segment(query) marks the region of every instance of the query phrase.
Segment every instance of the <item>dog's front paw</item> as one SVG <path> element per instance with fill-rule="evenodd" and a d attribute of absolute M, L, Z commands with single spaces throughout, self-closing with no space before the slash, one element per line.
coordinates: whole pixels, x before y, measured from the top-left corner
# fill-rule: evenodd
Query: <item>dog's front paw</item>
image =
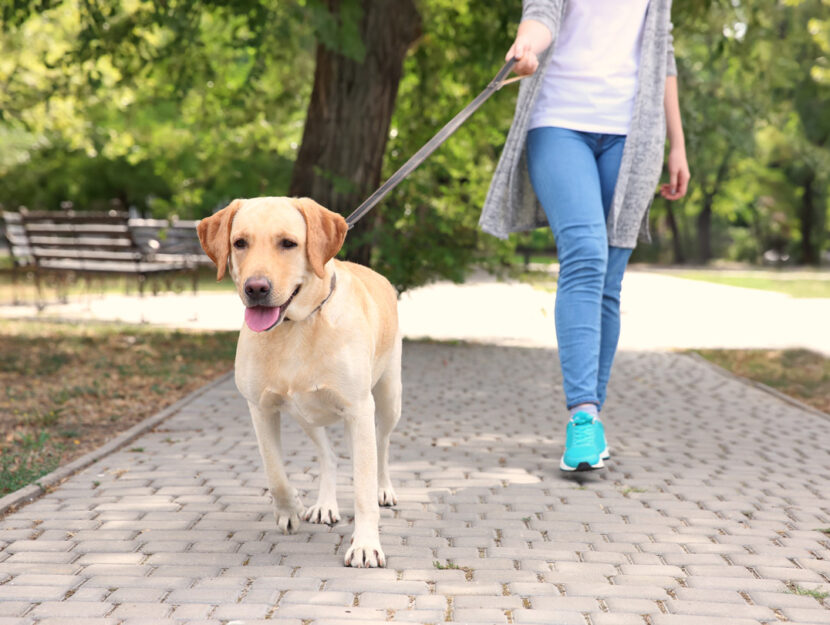
<path fill-rule="evenodd" d="M 380 545 L 379 539 L 369 540 L 359 540 L 353 537 L 352 544 L 346 553 L 344 559 L 344 565 L 359 568 L 370 568 L 385 567 L 386 563 L 385 555 Z"/>
<path fill-rule="evenodd" d="M 306 510 L 303 516 L 303 520 L 313 523 L 333 525 L 340 520 L 339 510 L 336 501 L 333 504 L 327 503 L 318 502 Z"/>
<path fill-rule="evenodd" d="M 275 503 L 275 517 L 277 525 L 284 534 L 292 534 L 298 531 L 300 524 L 300 517 L 304 509 L 299 497 L 295 495 L 293 501 L 282 505 Z"/>
<path fill-rule="evenodd" d="M 394 506 L 397 502 L 397 497 L 394 489 L 390 482 L 387 485 L 378 487 L 378 501 L 380 506 Z"/>

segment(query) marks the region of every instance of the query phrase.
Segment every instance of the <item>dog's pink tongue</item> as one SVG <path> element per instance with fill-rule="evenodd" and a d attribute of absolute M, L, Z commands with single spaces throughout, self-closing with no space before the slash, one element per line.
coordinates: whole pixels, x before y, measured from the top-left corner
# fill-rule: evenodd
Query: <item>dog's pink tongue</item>
<path fill-rule="evenodd" d="M 245 322 L 250 329 L 256 332 L 261 332 L 266 330 L 275 324 L 279 316 L 280 311 L 280 307 L 254 306 L 256 307 L 247 307 L 245 311 Z"/>

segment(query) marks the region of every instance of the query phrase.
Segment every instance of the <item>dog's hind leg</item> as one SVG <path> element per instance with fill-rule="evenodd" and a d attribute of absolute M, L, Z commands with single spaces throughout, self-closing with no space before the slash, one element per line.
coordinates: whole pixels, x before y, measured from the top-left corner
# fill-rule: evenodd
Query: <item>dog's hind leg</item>
<path fill-rule="evenodd" d="M 293 533 L 298 530 L 300 523 L 300 516 L 304 509 L 296 490 L 290 484 L 285 469 L 282 457 L 281 442 L 281 419 L 278 411 L 271 411 L 265 412 L 252 403 L 248 402 L 257 439 L 275 509 L 275 517 L 278 527 L 285 533 Z"/>
<path fill-rule="evenodd" d="M 385 372 L 378 381 L 373 390 L 376 408 L 378 466 L 378 501 L 381 506 L 391 506 L 397 504 L 397 497 L 391 482 L 389 468 L 389 457 L 390 437 L 401 416 L 402 389 L 401 378 L 401 362 L 402 348 L 401 339 L 399 335 Z"/>
<path fill-rule="evenodd" d="M 336 495 L 337 458 L 331 447 L 324 427 L 304 427 L 303 429 L 316 445 L 320 462 L 319 492 L 316 504 L 308 508 L 303 515 L 304 519 L 313 523 L 332 524 L 338 522 L 340 518 Z"/>

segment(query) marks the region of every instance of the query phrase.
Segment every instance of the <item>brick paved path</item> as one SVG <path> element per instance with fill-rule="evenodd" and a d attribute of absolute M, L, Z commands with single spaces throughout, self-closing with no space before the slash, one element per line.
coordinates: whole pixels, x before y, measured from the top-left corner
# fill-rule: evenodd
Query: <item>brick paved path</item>
<path fill-rule="evenodd" d="M 341 565 L 351 527 L 350 463 L 340 461 L 340 510 L 346 520 L 333 527 L 305 524 L 297 535 L 283 536 L 276 531 L 253 433 L 244 404 L 230 381 L 201 396 L 154 431 L 74 477 L 49 494 L 0 521 L 0 625 L 8 623 L 235 623 L 277 619 L 298 625 L 379 622 L 598 625 L 746 625 L 783 622 L 830 623 L 830 601 L 792 593 L 795 588 L 830 591 L 830 536 L 816 529 L 830 527 L 830 420 L 800 409 L 759 390 L 727 378 L 688 357 L 662 353 L 620 354 L 605 415 L 613 456 L 607 470 L 573 480 L 557 470 L 563 432 L 555 354 L 547 349 L 407 344 L 404 357 L 405 413 L 393 441 L 393 478 L 400 501 L 395 509 L 382 510 L 381 537 L 389 561 L 387 570 L 352 570 Z M 289 422 L 283 436 L 290 475 L 308 503 L 313 501 L 317 468 L 312 444 Z M 342 427 L 332 437 L 342 452 Z"/>

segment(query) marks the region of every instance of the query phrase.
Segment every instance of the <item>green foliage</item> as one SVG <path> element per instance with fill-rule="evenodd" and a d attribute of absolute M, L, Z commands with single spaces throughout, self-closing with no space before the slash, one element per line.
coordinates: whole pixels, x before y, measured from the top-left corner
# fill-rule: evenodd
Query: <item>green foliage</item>
<path fill-rule="evenodd" d="M 819 251 L 827 246 L 828 178 L 830 160 L 830 93 L 824 71 L 828 43 L 826 26 L 827 0 L 791 0 L 780 4 L 771 0 L 753 0 L 739 3 L 712 2 L 705 12 L 680 9 L 687 19 L 677 20 L 679 4 L 675 3 L 675 43 L 679 66 L 681 103 L 692 181 L 688 198 L 672 207 L 680 229 L 680 246 L 693 258 L 701 244 L 697 220 L 708 199 L 713 213 L 712 245 L 715 256 L 759 262 L 764 251 L 772 249 L 787 254 L 799 262 L 816 262 Z M 666 259 L 666 241 L 671 238 L 663 221 L 670 206 L 659 198 L 652 213 L 652 225 Z"/>
<path fill-rule="evenodd" d="M 78 208 L 134 207 L 146 216 L 199 218 L 237 197 L 286 194 L 313 82 L 316 43 L 360 62 L 366 51 L 358 33 L 366 4 L 360 0 L 234 0 L 8 0 L 0 11 L 0 200 L 6 207 L 55 208 L 68 199 Z M 658 198 L 651 212 L 655 244 L 638 248 L 633 260 L 672 260 L 674 246 L 693 260 L 702 246 L 701 213 L 711 213 L 711 246 L 713 255 L 759 263 L 765 250 L 776 249 L 799 261 L 813 262 L 830 241 L 826 235 L 830 170 L 830 37 L 829 0 L 690 0 L 673 6 L 681 101 L 692 179 L 688 197 L 670 206 L 677 225 L 677 242 L 667 227 L 669 204 Z M 554 246 L 548 229 L 512 237 L 508 244 L 481 233 L 476 223 L 515 108 L 515 85 L 495 94 L 464 126 L 375 209 L 377 224 L 369 236 L 374 249 L 373 264 L 402 290 L 440 276 L 459 281 L 474 264 L 496 270 L 514 263 L 514 245 L 543 250 Z M 520 14 L 518 2 L 474 3 L 470 0 L 420 0 L 423 32 L 405 61 L 382 174 L 387 178 L 492 79 L 512 39 Z M 336 181 L 347 189 L 351 180 Z"/>
<path fill-rule="evenodd" d="M 477 222 L 493 170 L 511 122 L 515 101 L 516 87 L 509 87 L 496 94 L 378 207 L 382 221 L 375 235 L 376 265 L 400 290 L 422 283 L 435 275 L 461 281 L 471 265 L 478 262 L 494 270 L 509 263 L 510 246 L 478 230 Z M 444 0 L 431 0 L 420 3 L 424 34 L 406 61 L 390 132 L 383 177 L 388 177 L 487 85 L 504 61 L 503 56 L 511 41 L 518 15 L 515 7 L 502 3 L 448 2 Z"/>

